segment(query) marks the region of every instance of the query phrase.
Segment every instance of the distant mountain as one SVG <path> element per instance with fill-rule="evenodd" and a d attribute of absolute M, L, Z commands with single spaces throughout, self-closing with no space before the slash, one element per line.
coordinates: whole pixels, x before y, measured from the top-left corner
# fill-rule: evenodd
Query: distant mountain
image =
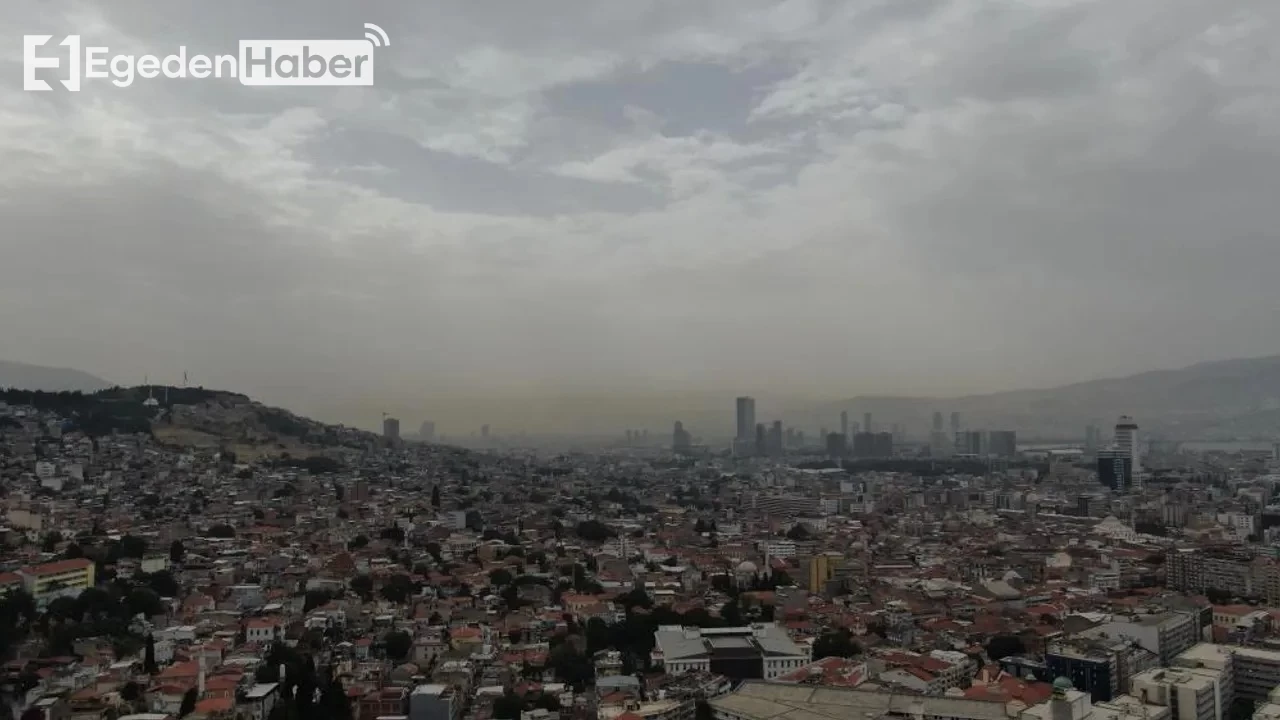
<path fill-rule="evenodd" d="M 94 392 L 108 388 L 113 384 L 77 369 L 55 368 L 0 360 L 0 388 L 9 388 L 55 392 L 68 391 Z"/>
<path fill-rule="evenodd" d="M 964 429 L 1010 429 L 1018 431 L 1020 438 L 1068 439 L 1082 438 L 1086 424 L 1100 425 L 1106 438 L 1118 415 L 1131 415 L 1137 420 L 1143 435 L 1174 440 L 1270 438 L 1280 437 L 1280 356 L 1203 363 L 1176 370 L 1151 371 L 1127 377 L 1083 382 L 1050 389 L 1024 390 L 950 398 L 928 398 L 863 396 L 818 408 L 826 424 L 843 409 L 850 412 L 852 421 L 862 421 L 862 413 L 872 412 L 874 425 L 882 429 L 899 422 L 914 436 L 920 437 L 931 427 L 933 412 L 940 411 L 949 432 L 950 412 L 961 412 Z"/>

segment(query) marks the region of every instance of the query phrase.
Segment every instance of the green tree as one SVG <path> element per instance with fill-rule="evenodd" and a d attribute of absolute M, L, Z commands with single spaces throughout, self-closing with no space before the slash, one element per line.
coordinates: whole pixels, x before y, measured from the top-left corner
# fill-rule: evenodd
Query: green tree
<path fill-rule="evenodd" d="M 155 654 L 155 645 L 154 636 L 149 633 L 146 638 L 146 642 L 144 660 L 144 671 L 150 675 L 154 675 L 158 673 L 158 666 Z"/>
<path fill-rule="evenodd" d="M 309 590 L 305 592 L 304 600 L 303 613 L 306 614 L 319 607 L 326 605 L 332 598 L 331 594 L 325 590 Z"/>
<path fill-rule="evenodd" d="M 173 563 L 182 563 L 185 557 L 185 547 L 181 540 L 175 540 L 170 544 L 169 553 L 170 561 Z"/>
<path fill-rule="evenodd" d="M 412 594 L 417 590 L 413 582 L 407 575 L 401 574 L 396 574 L 391 576 L 381 588 L 381 593 L 384 598 L 393 603 L 402 604 L 407 602 Z"/>
<path fill-rule="evenodd" d="M 505 693 L 493 702 L 492 709 L 492 717 L 496 720 L 519 720 L 523 707 L 521 700 L 514 692 L 508 689 Z"/>
<path fill-rule="evenodd" d="M 511 572 L 504 568 L 496 568 L 489 573 L 489 577 L 490 583 L 493 587 L 498 588 L 511 584 L 514 579 Z"/>
<path fill-rule="evenodd" d="M 147 543 L 145 539 L 131 535 L 124 535 L 119 542 L 119 553 L 121 558 L 132 558 L 139 559 L 145 556 L 147 549 Z"/>
<path fill-rule="evenodd" d="M 395 662 L 402 662 L 407 658 L 412 647 L 412 637 L 409 633 L 402 631 L 392 631 L 387 634 L 384 639 L 384 645 L 385 651 L 388 657 Z"/>
<path fill-rule="evenodd" d="M 349 584 L 350 589 L 366 601 L 372 599 L 373 591 L 373 582 L 370 576 L 366 574 L 362 574 L 352 578 Z"/>
<path fill-rule="evenodd" d="M 441 506 L 441 495 L 439 486 L 435 485 L 432 489 L 430 502 L 432 506 L 438 510 Z"/>
<path fill-rule="evenodd" d="M 860 654 L 861 649 L 853 640 L 848 630 L 843 629 L 836 631 L 832 631 L 822 634 L 813 644 L 813 659 L 817 660 L 828 657 L 834 657 L 849 658 Z"/>
<path fill-rule="evenodd" d="M 1005 634 L 993 636 L 986 646 L 987 656 L 993 661 L 997 661 L 1005 657 L 1024 654 L 1026 650 L 1024 643 L 1018 636 Z"/>
<path fill-rule="evenodd" d="M 181 718 L 191 714 L 196 708 L 198 697 L 196 688 L 192 687 L 184 694 L 178 713 L 178 717 Z"/>

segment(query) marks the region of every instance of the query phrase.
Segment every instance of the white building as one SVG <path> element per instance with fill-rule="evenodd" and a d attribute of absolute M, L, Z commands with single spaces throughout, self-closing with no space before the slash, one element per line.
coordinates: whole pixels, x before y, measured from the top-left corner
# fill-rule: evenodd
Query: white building
<path fill-rule="evenodd" d="M 1138 432 L 1138 426 L 1132 417 L 1126 415 L 1119 418 L 1114 430 L 1114 443 L 1118 449 L 1127 455 L 1131 460 L 1131 471 L 1135 476 L 1141 471 Z"/>
<path fill-rule="evenodd" d="M 654 663 L 662 665 L 669 675 L 691 672 L 713 672 L 735 680 L 758 679 L 769 680 L 811 663 L 811 648 L 794 643 L 780 626 L 769 623 L 729 628 L 703 628 L 662 625 L 655 633 L 655 646 L 651 657 Z"/>

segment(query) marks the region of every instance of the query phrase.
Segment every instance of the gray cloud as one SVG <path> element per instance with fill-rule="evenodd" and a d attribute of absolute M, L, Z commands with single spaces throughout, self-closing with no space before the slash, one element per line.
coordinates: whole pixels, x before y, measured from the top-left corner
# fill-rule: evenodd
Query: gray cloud
<path fill-rule="evenodd" d="M 1268 0 L 1035 0 L 711 0 L 641 3 L 468 1 L 430 3 L 49 3 L 21 0 L 7 7 L 0 93 L 0 331 L 5 359 L 77 366 L 117 380 L 192 377 L 349 422 L 372 424 L 383 407 L 461 427 L 491 420 L 506 398 L 527 421 L 565 427 L 667 417 L 706 395 L 840 396 L 896 392 L 945 393 L 1053 383 L 1222 357 L 1280 352 L 1276 186 L 1280 186 L 1280 7 Z M 362 22 L 380 23 L 393 39 L 379 54 L 375 88 L 246 88 L 231 81 L 147 80 L 126 89 L 87 84 L 81 94 L 21 92 L 19 34 L 77 32 L 118 52 L 229 52 L 242 37 L 359 37 Z"/>

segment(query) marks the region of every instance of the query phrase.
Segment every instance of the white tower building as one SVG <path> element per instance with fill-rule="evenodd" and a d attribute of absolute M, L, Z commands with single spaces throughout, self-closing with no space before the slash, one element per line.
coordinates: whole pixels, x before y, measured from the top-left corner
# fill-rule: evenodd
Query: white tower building
<path fill-rule="evenodd" d="M 1138 436 L 1138 426 L 1132 417 L 1126 415 L 1119 418 L 1114 430 L 1114 443 L 1117 449 L 1126 454 L 1131 460 L 1132 474 L 1137 475 L 1140 471 L 1140 456 Z"/>

